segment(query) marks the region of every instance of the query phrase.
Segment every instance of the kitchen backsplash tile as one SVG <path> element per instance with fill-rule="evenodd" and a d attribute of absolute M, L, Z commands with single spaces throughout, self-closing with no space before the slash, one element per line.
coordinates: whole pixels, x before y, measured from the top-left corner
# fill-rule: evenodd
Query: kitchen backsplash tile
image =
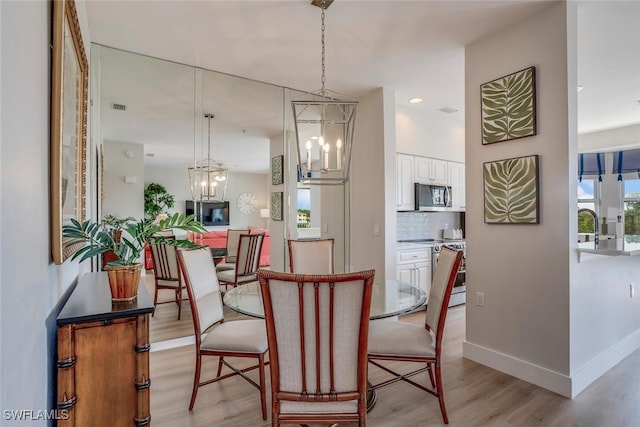
<path fill-rule="evenodd" d="M 442 239 L 442 230 L 446 228 L 455 229 L 462 228 L 462 214 L 458 212 L 397 212 L 397 240 L 422 239 Z"/>

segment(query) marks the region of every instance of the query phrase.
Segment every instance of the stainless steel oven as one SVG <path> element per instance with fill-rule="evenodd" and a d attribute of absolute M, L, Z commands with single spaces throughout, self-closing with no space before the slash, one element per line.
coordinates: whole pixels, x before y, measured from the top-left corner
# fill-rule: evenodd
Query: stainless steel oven
<path fill-rule="evenodd" d="M 457 250 L 462 250 L 464 255 L 457 274 L 449 304 L 449 307 L 466 303 L 466 246 L 464 241 L 457 241 L 455 242 L 447 242 L 434 244 L 432 252 L 432 276 L 435 272 L 435 269 L 439 258 L 442 246 L 445 245 Z"/>

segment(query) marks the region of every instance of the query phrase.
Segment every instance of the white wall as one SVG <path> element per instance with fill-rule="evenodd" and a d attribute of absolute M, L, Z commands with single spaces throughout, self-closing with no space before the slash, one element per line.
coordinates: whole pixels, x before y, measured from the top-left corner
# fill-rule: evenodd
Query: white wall
<path fill-rule="evenodd" d="M 395 208 L 395 181 L 391 184 L 394 189 L 392 194 L 388 194 L 385 176 L 395 177 L 395 168 L 389 172 L 385 167 L 385 156 L 389 155 L 385 150 L 385 143 L 392 141 L 394 134 L 389 132 L 386 127 L 388 123 L 393 123 L 393 117 L 385 107 L 389 102 L 393 103 L 393 94 L 383 89 L 378 89 L 359 99 L 359 103 L 354 134 L 354 145 L 352 150 L 350 188 L 350 271 L 358 271 L 372 268 L 376 270 L 376 282 L 385 278 L 385 249 L 387 241 L 391 238 L 395 242 L 395 216 L 391 222 L 386 220 L 387 205 Z M 380 235 L 375 235 L 373 229 L 379 225 Z M 392 222 L 392 231 L 384 228 Z M 388 197 L 393 197 L 394 203 L 389 203 Z M 392 152 L 395 164 L 395 156 Z M 390 140 L 385 142 L 386 137 Z M 392 232 L 391 237 L 387 236 Z"/>
<path fill-rule="evenodd" d="M 480 140 L 480 109 L 468 109 L 466 117 L 467 251 L 467 288 L 470 302 L 467 306 L 467 336 L 464 345 L 464 356 L 572 398 L 640 345 L 640 300 L 629 298 L 629 284 L 640 276 L 640 264 L 635 257 L 594 257 L 579 263 L 577 251 L 577 136 L 576 3 L 562 2 L 553 5 L 536 15 L 514 26 L 468 46 L 466 52 L 466 105 L 480 105 L 478 86 L 486 81 L 532 65 L 537 67 L 538 135 L 518 140 L 482 146 Z M 483 224 L 482 162 L 530 154 L 540 154 L 540 190 L 541 224 L 528 226 Z M 478 307 L 473 303 L 475 291 L 485 292 L 486 307 Z"/>
<path fill-rule="evenodd" d="M 464 119 L 464 113 L 460 111 L 455 113 L 448 114 L 437 110 L 433 111 L 427 111 L 419 104 L 410 106 L 398 104 L 396 108 L 396 118 L 395 122 L 396 130 L 396 148 L 397 152 L 441 159 L 460 162 L 464 162 L 465 142 Z M 464 62 L 459 66 L 464 69 Z"/>
<path fill-rule="evenodd" d="M 104 194 L 102 212 L 103 216 L 110 214 L 122 218 L 130 216 L 137 219 L 144 219 L 144 189 L 145 185 L 144 178 L 145 173 L 144 166 L 144 148 L 142 144 L 114 141 L 106 141 L 103 145 L 103 168 L 104 172 L 103 179 L 103 186 Z M 127 177 L 134 182 L 124 182 Z"/>
<path fill-rule="evenodd" d="M 60 266 L 54 265 L 51 258 L 49 215 L 49 143 L 50 45 L 51 17 L 50 2 L 13 2 L 1 1 L 0 6 L 0 64 L 0 168 L 2 175 L 0 183 L 0 228 L 2 232 L 0 243 L 0 334 L 2 342 L 0 350 L 0 382 L 2 391 L 0 406 L 3 410 L 19 409 L 46 410 L 53 402 L 53 370 L 49 356 L 48 329 L 55 325 L 55 318 L 48 318 L 59 299 L 76 278 L 80 270 L 77 264 L 68 261 Z M 76 2 L 86 51 L 90 41 L 84 2 Z M 27 425 L 23 422 L 3 421 L 3 425 Z"/>
<path fill-rule="evenodd" d="M 571 234 L 569 216 L 576 213 L 576 177 L 575 156 L 570 157 L 568 138 L 576 129 L 569 129 L 569 110 L 577 107 L 568 104 L 568 87 L 574 87 L 567 82 L 568 65 L 565 3 L 557 3 L 532 17 L 470 45 L 466 49 L 466 172 L 467 293 L 469 301 L 475 301 L 475 292 L 484 292 L 486 307 L 479 307 L 472 303 L 466 305 L 466 340 L 464 344 L 464 356 L 565 395 L 570 395 L 569 370 L 569 306 L 569 239 L 576 238 L 576 232 Z M 541 221 L 539 225 L 493 225 L 483 223 L 483 162 L 533 154 L 540 155 L 540 209 Z M 530 66 L 536 66 L 538 135 L 485 146 L 481 145 L 480 112 L 479 85 Z"/>
<path fill-rule="evenodd" d="M 632 148 L 638 148 L 640 145 L 640 124 L 639 124 L 601 131 L 578 135 L 578 150 L 580 153 L 589 152 L 596 152 L 611 151 Z"/>

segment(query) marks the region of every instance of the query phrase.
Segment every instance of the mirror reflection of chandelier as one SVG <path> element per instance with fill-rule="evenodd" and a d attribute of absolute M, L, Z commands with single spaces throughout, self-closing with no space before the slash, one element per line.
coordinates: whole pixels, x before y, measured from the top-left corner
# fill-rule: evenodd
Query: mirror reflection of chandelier
<path fill-rule="evenodd" d="M 228 169 L 224 168 L 221 163 L 217 162 L 211 158 L 211 119 L 215 117 L 212 113 L 203 115 L 208 121 L 207 157 L 194 163 L 194 166 L 188 168 L 191 192 L 193 201 L 210 201 L 215 200 L 219 192 L 222 192 L 221 200 L 224 200 L 226 193 L 226 187 L 228 179 Z"/>
<path fill-rule="evenodd" d="M 321 8 L 322 88 L 318 92 L 307 94 L 313 99 L 303 100 L 293 100 L 292 105 L 297 143 L 298 163 L 298 176 L 300 183 L 308 185 L 343 185 L 349 180 L 349 174 L 357 101 L 353 100 L 346 101 L 337 99 L 337 94 L 325 89 L 325 10 L 331 5 L 332 1 L 326 0 L 315 0 L 312 4 Z"/>

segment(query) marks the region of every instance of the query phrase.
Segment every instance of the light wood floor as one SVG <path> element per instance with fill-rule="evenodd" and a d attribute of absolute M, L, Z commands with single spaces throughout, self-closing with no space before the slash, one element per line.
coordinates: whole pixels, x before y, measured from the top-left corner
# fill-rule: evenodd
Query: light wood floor
<path fill-rule="evenodd" d="M 451 427 L 490 426 L 570 426 L 589 427 L 640 426 L 640 349 L 628 357 L 572 400 L 470 361 L 462 357 L 462 342 L 465 335 L 465 318 L 464 305 L 450 309 L 446 327 L 443 360 L 443 372 L 446 403 Z M 258 391 L 239 377 L 232 378 L 200 388 L 193 412 L 187 411 L 193 380 L 195 355 L 193 345 L 182 347 L 151 353 L 151 403 L 152 425 L 172 427 L 177 426 L 255 427 L 270 426 L 270 419 L 262 421 Z M 409 385 L 398 383 L 378 390 L 377 405 L 369 412 L 367 421 L 370 427 L 386 427 L 439 426 L 443 425 L 437 399 Z M 215 374 L 217 358 L 203 358 L 203 377 Z M 400 320 L 422 324 L 424 317 L 424 311 L 405 316 Z M 374 382 L 387 375 L 370 366 L 369 376 Z M 249 373 L 257 380 L 257 372 Z"/>

